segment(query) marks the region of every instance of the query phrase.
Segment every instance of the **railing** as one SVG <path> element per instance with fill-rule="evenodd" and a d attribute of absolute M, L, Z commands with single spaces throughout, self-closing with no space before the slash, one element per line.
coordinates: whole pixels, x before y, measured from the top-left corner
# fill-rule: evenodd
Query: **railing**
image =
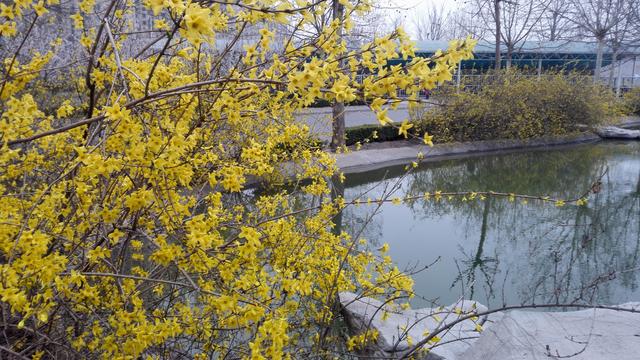
<path fill-rule="evenodd" d="M 488 82 L 491 80 L 486 74 L 465 74 L 460 76 L 456 73 L 450 83 L 452 83 L 459 87 L 469 90 L 474 91 L 478 90 Z M 633 76 L 621 77 L 620 91 L 624 92 L 636 87 L 640 87 L 640 76 L 632 77 Z M 544 74 L 539 75 L 537 74 L 524 74 L 518 76 L 529 78 L 537 78 L 548 75 Z M 406 91 L 399 89 L 397 92 L 397 96 L 401 98 L 406 98 L 407 97 Z M 612 81 L 610 85 L 613 90 L 617 89 L 617 77 L 613 77 Z M 357 82 L 361 83 L 367 75 L 360 74 L 355 77 Z M 609 84 L 609 76 L 601 76 L 601 82 L 604 84 Z M 421 91 L 420 98 L 428 98 L 430 93 L 429 91 Z"/>
<path fill-rule="evenodd" d="M 628 76 L 626 77 L 621 77 L 621 81 L 620 88 L 623 90 L 628 90 L 635 87 L 640 87 L 640 76 L 631 77 L 633 76 Z M 613 89 L 617 89 L 617 84 L 618 78 L 615 76 L 610 80 L 609 76 L 601 76 L 600 78 L 601 82 L 605 84 L 609 84 Z"/>

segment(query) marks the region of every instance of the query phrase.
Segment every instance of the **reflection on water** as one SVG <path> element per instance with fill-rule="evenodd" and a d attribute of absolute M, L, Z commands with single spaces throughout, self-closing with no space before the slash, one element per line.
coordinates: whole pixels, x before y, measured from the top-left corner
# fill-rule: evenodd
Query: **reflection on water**
<path fill-rule="evenodd" d="M 557 208 L 552 205 L 496 198 L 468 201 L 458 199 L 438 202 L 422 200 L 400 205 L 386 204 L 370 219 L 375 206 L 371 205 L 348 208 L 340 220 L 343 229 L 368 239 L 373 248 L 385 242 L 392 246 L 389 255 L 401 268 L 416 269 L 440 259 L 427 270 L 414 275 L 416 293 L 441 304 L 451 303 L 463 296 L 496 307 L 503 304 L 592 302 L 614 304 L 640 299 L 638 284 L 640 245 L 640 142 L 603 142 L 594 144 L 548 151 L 532 151 L 429 163 L 402 178 L 403 168 L 394 168 L 350 176 L 346 180 L 345 198 L 352 199 L 366 192 L 363 198 L 381 196 L 385 189 L 397 183 L 398 188 L 394 196 L 418 194 L 428 191 L 498 191 L 576 199 L 602 175 L 601 184 L 584 207 L 568 206 Z M 416 305 L 426 305 L 424 301 L 416 300 Z"/>

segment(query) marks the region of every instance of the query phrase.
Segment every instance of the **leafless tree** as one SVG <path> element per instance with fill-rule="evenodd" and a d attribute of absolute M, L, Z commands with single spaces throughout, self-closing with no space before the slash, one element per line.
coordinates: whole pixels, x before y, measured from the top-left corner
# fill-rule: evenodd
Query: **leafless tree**
<path fill-rule="evenodd" d="M 576 27 L 587 36 L 594 39 L 597 45 L 597 51 L 595 68 L 594 73 L 594 81 L 600 78 L 604 50 L 607 40 L 611 38 L 613 32 L 617 29 L 623 32 L 627 31 L 620 25 L 625 23 L 634 12 L 636 0 L 569 0 L 572 6 L 572 10 L 567 19 L 577 26 Z"/>
<path fill-rule="evenodd" d="M 571 39 L 576 39 L 577 35 L 575 25 L 573 22 L 568 19 L 572 10 L 570 0 L 550 0 L 546 11 L 543 10 L 541 18 L 537 25 L 537 28 L 535 32 L 539 40 L 546 41 L 561 41 Z"/>
<path fill-rule="evenodd" d="M 469 35 L 476 39 L 488 40 L 486 37 L 488 36 L 487 27 L 481 17 L 477 16 L 478 10 L 473 7 L 468 6 L 452 12 L 449 15 L 446 30 L 448 37 L 454 39 L 459 38 L 463 38 Z"/>
<path fill-rule="evenodd" d="M 396 29 L 400 27 L 404 27 L 403 23 L 404 24 L 406 20 L 406 15 L 403 13 L 406 13 L 400 10 L 401 9 L 397 9 L 392 12 L 387 12 L 387 15 L 385 23 L 387 30 L 391 30 Z"/>
<path fill-rule="evenodd" d="M 473 4 L 472 11 L 480 17 L 484 21 L 487 33 L 491 35 L 495 42 L 495 55 L 496 69 L 501 68 L 501 52 L 503 42 L 506 49 L 506 65 L 508 68 L 511 64 L 513 52 L 525 42 L 531 35 L 537 27 L 549 6 L 550 0 L 544 0 L 540 1 L 532 0 L 520 0 L 516 1 L 506 0 L 475 0 Z"/>
<path fill-rule="evenodd" d="M 466 13 L 466 17 L 477 18 L 481 19 L 482 36 L 477 38 L 490 41 L 489 36 L 495 41 L 495 68 L 498 69 L 501 67 L 501 4 L 502 3 L 508 0 L 472 0 L 465 9 Z"/>
<path fill-rule="evenodd" d="M 336 100 L 332 106 L 332 114 L 333 118 L 332 125 L 332 132 L 331 147 L 334 151 L 341 147 L 345 146 L 345 103 Z M 332 0 L 332 19 L 337 20 L 342 23 L 344 16 L 344 5 L 338 0 Z M 343 32 L 342 25 L 340 25 L 337 30 L 338 37 L 342 37 Z"/>
<path fill-rule="evenodd" d="M 507 50 L 506 63 L 506 68 L 510 67 L 514 50 L 522 45 L 527 40 L 538 25 L 548 8 L 550 0 L 544 0 L 540 1 L 532 0 L 520 0 L 516 2 L 506 2 L 502 14 L 502 26 L 501 37 Z"/>
<path fill-rule="evenodd" d="M 436 5 L 432 5 L 427 12 L 416 10 L 413 17 L 412 22 L 415 29 L 417 39 L 421 41 L 434 40 L 441 40 L 445 39 L 447 26 L 446 26 L 449 19 L 450 12 L 445 12 L 444 6 L 437 7 Z"/>
<path fill-rule="evenodd" d="M 314 20 L 312 27 L 307 29 L 301 29 L 293 25 L 289 25 L 298 33 L 297 37 L 301 39 L 313 37 L 317 36 L 323 32 L 332 21 L 349 17 L 353 24 L 354 28 L 345 35 L 341 26 L 336 30 L 339 37 L 344 40 L 348 49 L 357 50 L 363 44 L 385 35 L 389 33 L 396 28 L 393 22 L 398 17 L 389 17 L 389 13 L 391 13 L 398 8 L 389 1 L 385 0 L 379 0 L 373 6 L 373 10 L 364 16 L 352 11 L 346 12 L 343 4 L 338 0 L 332 0 L 331 5 L 325 11 L 319 12 L 313 11 L 312 16 Z M 345 146 L 345 104 L 340 102 L 335 102 L 332 105 L 332 135 L 330 146 L 334 151 Z M 390 19 L 391 21 L 391 27 L 388 26 Z M 340 67 L 344 67 L 343 63 Z"/>

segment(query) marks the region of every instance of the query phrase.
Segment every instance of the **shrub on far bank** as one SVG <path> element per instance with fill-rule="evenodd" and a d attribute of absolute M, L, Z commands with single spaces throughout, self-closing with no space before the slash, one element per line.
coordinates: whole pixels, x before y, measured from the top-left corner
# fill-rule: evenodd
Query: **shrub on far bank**
<path fill-rule="evenodd" d="M 376 124 L 368 124 L 354 127 L 350 127 L 346 129 L 346 145 L 349 146 L 359 143 L 392 141 L 399 140 L 406 140 L 405 136 L 400 134 L 397 128 L 392 126 L 383 126 Z M 415 125 L 408 130 L 409 137 L 421 137 L 424 133 L 416 123 L 412 123 Z"/>
<path fill-rule="evenodd" d="M 624 94 L 623 99 L 624 104 L 625 108 L 629 113 L 634 114 L 640 115 L 640 88 L 633 88 Z"/>
<path fill-rule="evenodd" d="M 467 141 L 497 139 L 523 139 L 554 135 L 561 135 L 577 131 L 581 125 L 592 126 L 605 121 L 622 111 L 613 93 L 606 87 L 593 83 L 591 77 L 577 74 L 555 74 L 538 76 L 526 76 L 515 70 L 504 70 L 486 75 L 480 80 L 484 86 L 478 88 L 469 83 L 458 91 L 454 86 L 441 87 L 437 93 L 443 105 L 424 111 L 419 121 L 420 128 L 427 131 L 440 141 Z"/>

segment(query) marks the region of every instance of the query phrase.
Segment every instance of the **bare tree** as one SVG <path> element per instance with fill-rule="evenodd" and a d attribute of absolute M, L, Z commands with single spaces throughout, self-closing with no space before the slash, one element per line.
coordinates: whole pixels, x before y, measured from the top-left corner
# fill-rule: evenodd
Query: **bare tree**
<path fill-rule="evenodd" d="M 501 69 L 501 42 L 502 38 L 501 33 L 502 29 L 501 24 L 501 3 L 508 0 L 473 0 L 467 8 L 467 16 L 481 19 L 484 28 L 482 32 L 487 38 L 481 37 L 485 40 L 490 40 L 489 37 L 493 39 L 495 43 L 495 69 Z"/>
<path fill-rule="evenodd" d="M 568 19 L 572 11 L 570 0 L 550 0 L 546 10 L 542 12 L 541 18 L 537 25 L 536 34 L 539 39 L 545 41 L 559 41 L 571 39 L 575 39 L 577 35 L 574 23 Z"/>
<path fill-rule="evenodd" d="M 344 116 L 345 108 L 344 103 L 336 100 L 332 106 L 332 114 L 333 118 L 332 127 L 331 149 L 335 151 L 337 149 L 345 146 L 345 114 Z M 340 25 L 338 26 L 337 33 L 338 37 L 341 38 L 343 33 L 342 24 L 344 16 L 344 5 L 338 0 L 333 0 L 332 5 L 332 18 L 339 21 Z"/>
<path fill-rule="evenodd" d="M 477 39 L 487 40 L 487 27 L 481 17 L 477 16 L 477 9 L 473 10 L 470 6 L 466 7 L 450 13 L 446 26 L 446 30 L 448 37 L 454 39 L 459 38 L 463 38 L 469 35 Z"/>
<path fill-rule="evenodd" d="M 522 46 L 529 37 L 540 22 L 549 5 L 549 0 L 535 1 L 537 0 L 519 0 L 516 2 L 506 2 L 502 14 L 502 30 L 500 34 L 507 50 L 506 59 L 506 66 L 508 69 L 511 65 L 513 52 L 518 47 Z"/>
<path fill-rule="evenodd" d="M 506 0 L 475 0 L 471 8 L 471 14 L 474 14 L 484 21 L 486 32 L 491 35 L 495 42 L 495 65 L 496 69 L 500 69 L 502 58 L 501 54 L 503 42 L 507 52 L 506 57 L 507 61 L 506 65 L 508 68 L 511 64 L 513 52 L 527 40 L 540 22 L 551 0 L 536 1 L 534 0 L 520 0 L 516 1 Z"/>
<path fill-rule="evenodd" d="M 636 0 L 629 0 L 626 4 L 625 12 L 612 28 L 606 40 L 612 54 L 611 63 L 608 79 L 608 85 L 614 87 L 614 78 L 616 71 L 618 79 L 615 82 L 616 93 L 620 94 L 620 90 L 622 79 L 622 66 L 626 56 L 624 54 L 631 50 L 635 53 L 639 43 L 637 35 L 638 29 L 638 20 L 637 16 L 640 3 Z"/>
<path fill-rule="evenodd" d="M 450 13 L 445 12 L 444 6 L 437 7 L 436 5 L 432 5 L 430 9 L 426 12 L 415 11 L 412 22 L 416 32 L 417 39 L 421 41 L 432 40 L 440 40 L 445 39 L 447 26 L 446 26 Z"/>
<path fill-rule="evenodd" d="M 495 26 L 495 68 L 500 70 L 501 66 L 501 21 L 500 6 L 500 2 L 505 0 L 492 0 L 493 6 L 493 15 Z"/>
<path fill-rule="evenodd" d="M 633 13 L 635 0 L 569 0 L 572 6 L 572 10 L 567 19 L 575 24 L 577 28 L 589 37 L 594 38 L 597 45 L 596 61 L 594 73 L 594 81 L 597 81 L 600 77 L 603 59 L 604 48 L 608 39 L 616 27 L 625 22 Z"/>
<path fill-rule="evenodd" d="M 300 28 L 294 24 L 288 24 L 289 31 L 296 38 L 300 40 L 317 37 L 318 35 L 323 33 L 332 22 L 336 21 L 340 24 L 335 31 L 338 38 L 343 40 L 347 49 L 357 50 L 361 45 L 366 43 L 389 32 L 384 11 L 377 11 L 385 5 L 378 1 L 373 11 L 367 14 L 360 15 L 353 11 L 345 11 L 345 6 L 338 0 L 331 0 L 331 6 L 322 9 L 322 11 L 311 11 L 311 15 L 313 19 L 312 27 L 304 28 Z M 331 149 L 335 151 L 345 146 L 345 103 L 338 101 L 334 101 L 332 105 L 332 134 L 330 144 Z M 342 27 L 342 23 L 345 18 L 349 18 L 354 26 L 352 30 L 346 35 Z M 345 62 L 339 59 L 341 68 L 345 69 Z M 388 6 L 386 10 L 392 9 Z"/>

